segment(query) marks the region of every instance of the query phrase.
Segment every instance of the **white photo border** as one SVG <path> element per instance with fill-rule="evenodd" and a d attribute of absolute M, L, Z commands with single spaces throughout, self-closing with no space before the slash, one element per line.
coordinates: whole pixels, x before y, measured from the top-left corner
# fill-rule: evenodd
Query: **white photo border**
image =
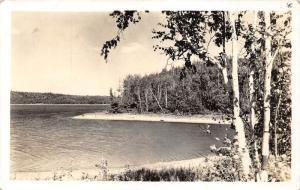
<path fill-rule="evenodd" d="M 299 146 L 300 132 L 300 117 L 296 117 L 300 115 L 300 89 L 299 91 L 300 71 L 300 46 L 300 3 L 296 0 L 286 1 L 280 0 L 271 1 L 266 0 L 256 1 L 243 0 L 245 1 L 231 0 L 213 0 L 209 1 L 199 0 L 110 0 L 79 0 L 75 1 L 65 0 L 37 0 L 33 1 L 21 0 L 15 0 L 13 1 L 5 0 L 0 3 L 0 98 L 0 181 L 0 189 L 8 190 L 20 189 L 24 190 L 28 189 L 32 190 L 37 189 L 65 189 L 69 188 L 76 189 L 128 189 L 132 190 L 137 189 L 211 189 L 231 189 L 231 190 L 244 188 L 249 189 L 262 189 L 267 190 L 286 189 L 293 190 L 300 189 L 300 150 Z M 172 10 L 266 10 L 292 10 L 292 91 L 292 178 L 290 182 L 263 183 L 249 182 L 245 183 L 239 182 L 232 183 L 224 182 L 113 182 L 109 181 L 105 182 L 66 181 L 62 182 L 56 181 L 27 181 L 9 180 L 10 146 L 10 87 L 11 45 L 11 13 L 20 11 L 25 12 L 39 11 L 44 12 L 82 12 L 111 11 L 114 10 L 147 10 L 151 11 Z M 293 7 L 288 7 L 289 3 Z"/>

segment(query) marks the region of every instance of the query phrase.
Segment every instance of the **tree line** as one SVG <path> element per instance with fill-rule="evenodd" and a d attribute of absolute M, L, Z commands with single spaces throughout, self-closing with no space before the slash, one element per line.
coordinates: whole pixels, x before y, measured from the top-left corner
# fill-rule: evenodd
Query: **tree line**
<path fill-rule="evenodd" d="M 120 98 L 114 98 L 113 103 L 118 103 L 120 109 L 123 108 L 123 111 L 132 110 L 142 113 L 152 112 L 159 113 L 169 113 L 185 115 L 192 114 L 203 114 L 216 113 L 220 114 L 224 113 L 228 114 L 232 114 L 231 100 L 227 94 L 224 84 L 222 76 L 215 65 L 209 66 L 206 65 L 202 62 L 195 62 L 193 65 L 193 70 L 180 67 L 172 67 L 170 70 L 164 69 L 159 73 L 151 74 L 143 76 L 137 75 L 129 75 L 124 79 Z M 247 68 L 243 67 L 240 73 L 240 88 L 243 89 L 241 96 L 243 108 L 246 112 L 249 108 L 249 102 L 247 98 L 248 84 L 245 76 L 247 75 Z"/>
<path fill-rule="evenodd" d="M 21 92 L 11 91 L 11 95 L 10 100 L 11 100 L 11 104 L 109 104 L 110 102 L 109 96 L 88 96 L 70 95 L 60 94 L 50 93 L 46 93 L 26 92 Z"/>

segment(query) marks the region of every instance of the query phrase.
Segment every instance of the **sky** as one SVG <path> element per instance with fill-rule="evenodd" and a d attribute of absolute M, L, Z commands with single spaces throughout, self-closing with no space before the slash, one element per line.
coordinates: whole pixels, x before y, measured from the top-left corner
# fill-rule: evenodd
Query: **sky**
<path fill-rule="evenodd" d="M 12 52 L 11 85 L 13 91 L 40 92 L 46 92 L 81 95 L 108 95 L 110 87 L 115 91 L 119 86 L 123 78 L 129 74 L 139 74 L 143 75 L 155 72 L 159 72 L 165 67 L 166 63 L 167 57 L 156 52 L 154 52 L 152 47 L 155 42 L 151 39 L 152 35 L 151 32 L 156 26 L 158 22 L 163 21 L 163 17 L 158 13 L 153 13 L 145 15 L 140 23 L 133 25 L 126 30 L 122 36 L 122 40 L 118 47 L 112 51 L 106 64 L 100 52 L 103 43 L 116 35 L 116 28 L 114 20 L 109 16 L 109 12 L 20 12 L 14 12 L 12 15 Z"/>
<path fill-rule="evenodd" d="M 151 73 L 160 72 L 166 65 L 167 57 L 158 52 L 153 52 L 153 45 L 158 42 L 152 39 L 152 32 L 153 28 L 158 28 L 157 23 L 165 21 L 163 15 L 159 12 L 142 13 L 142 20 L 135 25 L 131 25 L 121 36 L 121 41 L 117 48 L 112 50 L 109 55 L 107 64 L 100 54 L 101 48 L 105 41 L 112 39 L 117 34 L 117 29 L 116 24 L 113 18 L 109 16 L 109 12 L 12 12 L 12 54 L 11 85 L 13 91 L 34 92 L 47 92 L 80 95 L 108 95 L 111 87 L 115 92 L 122 85 L 122 81 L 128 74 L 138 74 L 143 75 Z M 209 50 L 210 54 L 216 56 L 221 50 L 211 43 Z M 253 15 L 251 11 L 244 16 L 247 21 L 253 22 Z M 227 43 L 226 48 L 230 51 L 231 45 Z M 182 65 L 184 63 L 178 62 L 174 66 Z M 239 43 L 239 50 L 244 43 Z"/>

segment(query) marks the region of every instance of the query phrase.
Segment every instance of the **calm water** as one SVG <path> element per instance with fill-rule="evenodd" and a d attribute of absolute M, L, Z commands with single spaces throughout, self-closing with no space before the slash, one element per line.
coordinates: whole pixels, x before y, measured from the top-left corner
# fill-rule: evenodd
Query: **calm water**
<path fill-rule="evenodd" d="M 11 110 L 11 169 L 13 172 L 20 171 L 50 171 L 62 169 L 93 169 L 95 164 L 99 163 L 101 159 L 107 159 L 110 167 L 123 167 L 126 165 L 137 165 L 150 163 L 154 163 L 160 161 L 169 161 L 196 158 L 210 153 L 209 146 L 213 144 L 220 145 L 221 143 L 215 140 L 215 137 L 224 137 L 225 133 L 232 133 L 232 131 L 228 126 L 215 125 L 211 125 L 210 129 L 212 134 L 210 135 L 204 132 L 207 124 L 191 124 L 156 122 L 121 121 L 81 120 L 71 119 L 71 117 L 79 114 L 103 110 L 107 106 L 99 105 L 12 105 Z"/>

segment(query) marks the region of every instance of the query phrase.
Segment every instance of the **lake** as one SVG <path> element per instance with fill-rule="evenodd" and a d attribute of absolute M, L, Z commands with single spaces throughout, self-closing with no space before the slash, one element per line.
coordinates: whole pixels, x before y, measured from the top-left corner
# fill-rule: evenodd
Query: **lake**
<path fill-rule="evenodd" d="M 176 123 L 158 122 L 130 121 L 112 121 L 72 119 L 71 117 L 79 114 L 97 112 L 107 109 L 107 105 L 11 105 L 11 172 L 36 172 L 62 170 L 90 169 L 94 169 L 96 164 L 103 159 L 107 160 L 109 167 L 123 167 L 126 165 L 135 165 L 148 164 L 163 161 L 172 161 L 195 158 L 210 154 L 209 146 L 213 144 L 219 145 L 223 144 L 214 137 L 222 139 L 227 132 L 231 136 L 234 131 L 227 126 L 217 124 L 210 126 L 211 135 L 205 132 L 207 124 Z"/>

